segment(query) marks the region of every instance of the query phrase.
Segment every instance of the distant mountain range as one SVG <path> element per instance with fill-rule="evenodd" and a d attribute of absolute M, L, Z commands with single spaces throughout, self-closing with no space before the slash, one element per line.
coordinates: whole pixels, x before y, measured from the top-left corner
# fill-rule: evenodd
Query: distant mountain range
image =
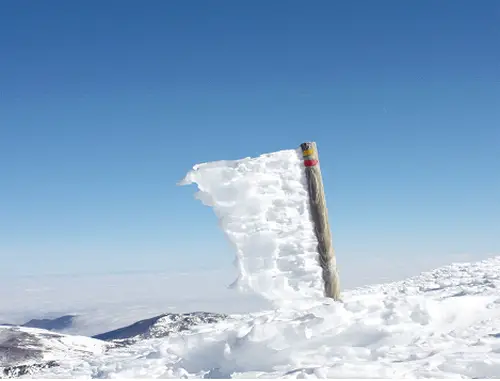
<path fill-rule="evenodd" d="M 54 319 L 33 319 L 27 322 L 22 325 L 23 327 L 38 328 L 45 329 L 51 331 L 58 331 L 66 329 L 71 327 L 74 321 L 77 316 L 75 315 L 63 315 L 65 316 L 58 317 Z"/>
<path fill-rule="evenodd" d="M 61 331 L 70 328 L 74 322 L 74 320 L 78 315 L 65 315 L 56 318 L 50 319 L 45 318 L 41 319 L 33 319 L 23 324 L 0 323 L 0 326 L 15 326 L 32 328 L 36 328 L 45 329 L 49 331 Z"/>
<path fill-rule="evenodd" d="M 194 312 L 182 314 L 168 313 L 151 318 L 142 320 L 125 327 L 90 337 L 77 336 L 61 334 L 53 331 L 69 328 L 76 316 L 72 315 L 67 315 L 52 319 L 34 319 L 22 325 L 0 324 L 0 378 L 16 378 L 21 376 L 35 374 L 41 370 L 60 366 L 61 362 L 75 361 L 82 356 L 87 356 L 106 352 L 115 348 L 133 344 L 144 339 L 165 337 L 173 333 L 187 332 L 194 326 L 205 324 L 212 324 L 230 318 L 224 314 L 205 312 Z"/>

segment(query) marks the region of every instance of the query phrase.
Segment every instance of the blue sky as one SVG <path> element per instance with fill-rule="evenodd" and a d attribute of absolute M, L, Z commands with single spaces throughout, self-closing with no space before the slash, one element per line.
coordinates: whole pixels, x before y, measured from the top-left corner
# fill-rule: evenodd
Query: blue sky
<path fill-rule="evenodd" d="M 411 265 L 415 257 L 446 258 L 467 253 L 479 256 L 500 252 L 500 4 L 496 1 L 230 1 L 33 1 L 5 0 L 0 13 L 0 254 L 2 275 L 165 270 L 176 271 L 192 268 L 217 268 L 229 265 L 234 258 L 211 211 L 192 198 L 195 189 L 175 185 L 195 163 L 221 159 L 235 159 L 298 146 L 302 141 L 315 140 L 319 146 L 335 244 L 340 264 L 355 266 L 367 260 L 382 258 Z"/>

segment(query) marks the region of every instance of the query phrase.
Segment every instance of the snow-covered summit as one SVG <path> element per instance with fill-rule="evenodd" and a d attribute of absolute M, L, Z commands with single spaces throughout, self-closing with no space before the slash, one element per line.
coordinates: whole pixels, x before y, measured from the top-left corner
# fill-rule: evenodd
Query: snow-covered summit
<path fill-rule="evenodd" d="M 3 354 L 4 376 L 48 378 L 325 378 L 452 378 L 500 378 L 500 256 L 474 263 L 449 265 L 402 281 L 368 286 L 342 292 L 342 303 L 323 298 L 320 267 L 316 261 L 315 239 L 309 216 L 302 166 L 298 150 L 288 150 L 235 161 L 223 161 L 196 165 L 182 183 L 197 183 L 199 190 L 197 197 L 214 209 L 224 232 L 236 248 L 240 276 L 236 282 L 238 288 L 252 291 L 273 301 L 274 309 L 248 314 L 226 316 L 206 313 L 160 315 L 92 338 L 73 337 L 42 330 L 14 327 L 0 327 L 0 349 Z"/>
<path fill-rule="evenodd" d="M 496 285 L 500 275 L 498 271 L 500 268 L 500 256 L 495 256 L 482 261 L 455 263 L 422 273 L 404 280 L 382 284 L 365 286 L 351 291 L 351 295 L 355 295 L 358 293 L 365 294 L 371 291 L 379 295 L 382 289 L 385 295 L 420 295 L 424 294 L 430 296 L 435 295 L 439 298 L 446 298 L 455 296 L 474 295 L 500 295 Z"/>
<path fill-rule="evenodd" d="M 37 369 L 36 377 L 152 378 L 156 377 L 171 378 L 253 378 L 257 377 L 306 378 L 409 378 L 446 377 L 487 378 L 500 377 L 500 256 L 474 263 L 449 265 L 399 282 L 369 286 L 345 292 L 341 304 L 322 298 L 304 299 L 290 307 L 246 315 L 234 315 L 210 324 L 196 325 L 185 331 L 173 330 L 166 337 L 140 339 L 128 346 L 104 347 L 113 344 L 89 338 L 76 338 L 49 333 L 53 339 L 44 337 L 44 360 L 55 360 L 59 365 Z M 58 354 L 67 353 L 61 361 Z"/>

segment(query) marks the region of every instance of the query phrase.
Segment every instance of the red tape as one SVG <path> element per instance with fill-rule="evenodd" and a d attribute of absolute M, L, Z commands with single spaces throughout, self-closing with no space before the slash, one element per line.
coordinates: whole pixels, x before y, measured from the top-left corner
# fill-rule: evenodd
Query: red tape
<path fill-rule="evenodd" d="M 307 167 L 309 167 L 317 165 L 318 161 L 319 160 L 304 160 L 304 165 Z"/>

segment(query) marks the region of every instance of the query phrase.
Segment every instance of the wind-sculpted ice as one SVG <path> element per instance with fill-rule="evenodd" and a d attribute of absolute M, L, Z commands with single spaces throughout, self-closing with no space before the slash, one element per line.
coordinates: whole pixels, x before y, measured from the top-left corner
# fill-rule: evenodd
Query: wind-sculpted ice
<path fill-rule="evenodd" d="M 183 185 L 196 183 L 199 189 L 195 196 L 204 204 L 212 207 L 219 220 L 220 226 L 228 239 L 235 247 L 239 277 L 234 283 L 240 290 L 252 291 L 274 301 L 288 301 L 298 298 L 315 296 L 322 297 L 321 269 L 318 263 L 316 250 L 317 242 L 310 216 L 305 174 L 300 149 L 279 151 L 252 158 L 230 161 L 218 161 L 196 165 L 179 184 Z"/>

